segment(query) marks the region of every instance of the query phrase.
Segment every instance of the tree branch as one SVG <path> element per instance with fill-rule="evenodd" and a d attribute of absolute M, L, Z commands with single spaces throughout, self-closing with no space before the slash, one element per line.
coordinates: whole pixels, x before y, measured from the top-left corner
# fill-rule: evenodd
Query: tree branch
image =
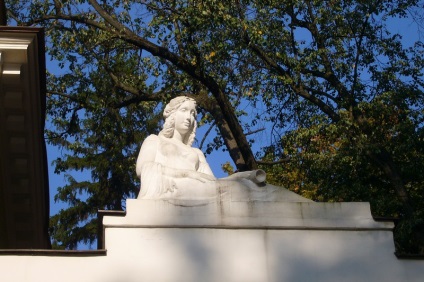
<path fill-rule="evenodd" d="M 254 134 L 258 132 L 266 130 L 264 129 L 266 128 L 262 128 L 254 130 L 253 130 L 246 133 L 245 134 L 246 136 Z"/>
<path fill-rule="evenodd" d="M 318 27 L 314 23 L 315 19 L 314 12 L 309 2 L 308 3 L 308 11 L 311 18 L 311 22 L 304 21 L 298 20 L 296 16 L 292 13 L 289 13 L 293 23 L 301 27 L 308 29 L 315 40 L 318 50 L 322 52 L 319 53 L 325 68 L 325 73 L 321 74 L 315 71 L 312 74 L 316 75 L 325 79 L 336 89 L 337 89 L 341 97 L 348 97 L 349 92 L 342 82 L 336 76 L 329 58 L 326 54 L 327 49 L 326 49 L 324 40 L 319 32 Z M 304 69 L 305 73 L 311 73 L 311 71 Z"/>
<path fill-rule="evenodd" d="M 280 75 L 289 81 L 291 81 L 289 84 L 293 91 L 298 95 L 302 97 L 316 105 L 334 121 L 338 121 L 340 118 L 338 114 L 331 107 L 315 96 L 312 95 L 307 92 L 301 82 L 296 83 L 290 72 L 282 68 L 274 59 L 267 55 L 265 51 L 257 45 L 252 42 L 246 29 L 242 29 L 242 38 L 246 44 L 249 49 L 255 54 L 268 66 L 270 70 L 274 70 L 278 75 Z M 245 18 L 240 12 L 242 8 L 239 7 L 240 18 L 242 22 Z M 237 1 L 239 6 L 240 6 L 239 0 Z M 290 63 L 286 65 L 290 67 Z"/>
<path fill-rule="evenodd" d="M 286 157 L 286 158 L 278 160 L 273 162 L 263 161 L 258 160 L 257 163 L 260 165 L 265 165 L 270 166 L 279 164 L 286 163 L 290 161 L 290 157 Z"/>
<path fill-rule="evenodd" d="M 73 21 L 89 25 L 119 36 L 120 39 L 141 49 L 148 51 L 153 55 L 169 61 L 175 66 L 189 75 L 194 79 L 203 84 L 213 95 L 219 107 L 223 117 L 228 125 L 232 137 L 241 153 L 243 160 L 234 160 L 240 171 L 256 169 L 257 167 L 256 161 L 244 134 L 241 126 L 223 89 L 213 77 L 205 73 L 197 64 L 193 64 L 175 53 L 164 47 L 159 46 L 145 39 L 138 36 L 114 19 L 94 0 L 89 1 L 106 22 L 115 28 L 111 30 L 98 22 L 90 20 L 80 16 L 67 16 L 62 14 L 53 16 L 46 16 L 41 19 L 35 20 L 34 23 L 55 19 L 59 19 Z"/>
<path fill-rule="evenodd" d="M 368 156 L 381 168 L 384 173 L 388 178 L 392 184 L 396 191 L 398 196 L 402 203 L 405 211 L 408 216 L 412 215 L 414 210 L 412 201 L 407 190 L 406 189 L 401 177 L 398 172 L 399 171 L 393 161 L 391 156 L 385 149 L 381 149 L 379 153 L 373 152 L 367 152 Z"/>
<path fill-rule="evenodd" d="M 208 129 L 204 135 L 199 146 L 200 151 L 201 150 L 206 139 L 209 134 L 213 128 L 216 124 L 216 122 L 213 122 Z"/>
<path fill-rule="evenodd" d="M 98 4 L 96 0 L 88 0 L 88 1 L 102 18 L 109 24 L 113 27 L 118 31 L 122 31 L 126 33 L 127 34 L 134 34 L 128 28 L 117 21 L 112 17 Z"/>

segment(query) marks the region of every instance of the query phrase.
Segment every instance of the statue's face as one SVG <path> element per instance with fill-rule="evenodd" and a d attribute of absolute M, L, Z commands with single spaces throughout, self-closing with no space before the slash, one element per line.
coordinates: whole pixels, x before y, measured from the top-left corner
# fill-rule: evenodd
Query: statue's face
<path fill-rule="evenodd" d="M 196 104 L 192 101 L 188 100 L 181 104 L 180 106 L 175 113 L 175 130 L 177 130 L 181 135 L 185 135 L 186 134 L 193 129 L 194 124 L 196 116 L 196 108 L 195 110 Z"/>

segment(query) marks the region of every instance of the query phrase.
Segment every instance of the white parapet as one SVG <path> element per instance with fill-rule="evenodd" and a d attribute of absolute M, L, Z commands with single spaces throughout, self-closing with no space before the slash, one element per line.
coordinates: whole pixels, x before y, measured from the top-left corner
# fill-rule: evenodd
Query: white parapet
<path fill-rule="evenodd" d="M 376 222 L 371 215 L 369 203 L 364 202 L 346 203 L 286 202 L 260 201 L 215 201 L 205 202 L 197 201 L 137 200 L 129 199 L 127 203 L 127 215 L 123 217 L 105 217 L 102 224 L 106 227 L 185 227 L 240 228 L 303 229 L 346 229 L 350 230 L 367 229 L 392 230 L 393 222 Z"/>
<path fill-rule="evenodd" d="M 294 202 L 234 200 L 230 197 L 219 201 L 127 200 L 127 213 L 125 217 L 105 216 L 103 220 L 106 254 L 88 257 L 81 257 L 49 254 L 0 256 L 0 269 L 3 281 L 78 281 L 135 282 L 142 281 L 165 282 L 180 282 L 217 281 L 233 282 L 326 281 L 423 281 L 424 260 L 398 260 L 395 255 L 391 222 L 377 222 L 373 220 L 368 203 L 316 203 L 309 201 Z"/>

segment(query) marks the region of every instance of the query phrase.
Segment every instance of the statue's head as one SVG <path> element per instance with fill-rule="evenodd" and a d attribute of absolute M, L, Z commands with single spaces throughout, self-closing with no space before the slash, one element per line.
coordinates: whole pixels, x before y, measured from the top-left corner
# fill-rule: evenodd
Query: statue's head
<path fill-rule="evenodd" d="M 180 96 L 173 99 L 167 104 L 163 113 L 164 120 L 165 120 L 162 131 L 159 133 L 163 136 L 168 138 L 172 138 L 174 134 L 175 128 L 175 116 L 178 109 L 184 104 L 191 103 L 191 106 L 194 106 L 194 117 L 197 117 L 196 105 L 196 101 L 190 97 L 184 96 Z M 183 141 L 184 144 L 191 146 L 194 141 L 197 127 L 197 122 L 195 118 L 190 130 L 186 135 L 186 137 Z"/>

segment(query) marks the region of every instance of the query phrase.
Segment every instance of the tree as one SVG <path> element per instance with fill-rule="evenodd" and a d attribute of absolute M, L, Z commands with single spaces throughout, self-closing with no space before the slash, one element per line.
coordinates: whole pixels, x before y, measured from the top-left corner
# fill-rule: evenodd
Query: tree
<path fill-rule="evenodd" d="M 163 102 L 180 93 L 190 94 L 201 106 L 201 123 L 216 128 L 219 138 L 207 145 L 209 150 L 225 146 L 238 170 L 254 169 L 259 165 L 267 166 L 276 179 L 291 188 L 297 183 L 299 192 L 318 200 L 369 200 L 376 205 L 381 202 L 377 214 L 395 215 L 412 224 L 409 233 L 422 227 L 422 208 L 419 203 L 423 182 L 418 172 L 422 171 L 423 77 L 423 45 L 418 41 L 414 47 L 404 48 L 401 35 L 390 31 L 388 24 L 393 19 L 407 17 L 423 4 L 419 1 L 295 1 L 291 0 L 221 1 L 180 1 L 176 0 L 146 1 L 19 1 L 8 1 L 9 17 L 19 25 L 41 25 L 46 27 L 49 54 L 66 71 L 60 75 L 52 75 L 49 81 L 49 112 L 55 128 L 47 133 L 48 141 L 68 149 L 71 154 L 56 162 L 57 172 L 72 169 L 91 169 L 94 182 L 80 183 L 71 178 L 68 185 L 59 189 L 58 199 L 68 202 L 71 207 L 54 217 L 53 236 L 62 247 L 73 248 L 79 240 L 93 241 L 94 237 L 89 220 L 97 208 L 121 209 L 123 199 L 136 194 L 136 181 L 131 171 L 137 148 L 145 136 L 156 131 Z M 247 137 L 249 132 L 258 129 L 258 124 L 265 124 L 268 139 L 254 155 Z M 292 157 L 281 175 L 281 166 L 287 155 Z M 89 199 L 83 202 L 76 195 L 84 191 Z"/>

